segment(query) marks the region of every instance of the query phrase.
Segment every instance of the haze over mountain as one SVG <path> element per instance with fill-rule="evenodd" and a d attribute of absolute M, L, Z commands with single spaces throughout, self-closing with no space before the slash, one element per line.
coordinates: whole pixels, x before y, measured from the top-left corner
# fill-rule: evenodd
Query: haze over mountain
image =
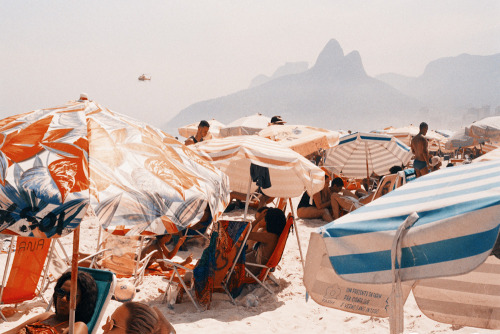
<path fill-rule="evenodd" d="M 263 74 L 259 75 L 252 80 L 249 87 L 250 88 L 263 84 L 267 82 L 283 76 L 300 73 L 306 71 L 308 68 L 308 62 L 287 62 L 285 65 L 281 66 L 275 71 L 271 77 L 267 76 Z"/>
<path fill-rule="evenodd" d="M 387 83 L 406 94 L 424 102 L 428 107 L 443 111 L 453 111 L 459 108 L 479 107 L 485 105 L 489 105 L 493 108 L 500 105 L 500 54 L 485 56 L 463 54 L 456 57 L 441 58 L 432 62 L 427 65 L 423 74 L 417 78 L 408 77 L 390 73 L 377 76 L 376 78 Z"/>
<path fill-rule="evenodd" d="M 356 50 L 345 56 L 338 42 L 332 39 L 327 44 L 318 57 L 314 67 L 301 73 L 282 76 L 263 84 L 222 97 L 196 103 L 183 110 L 167 124 L 167 129 L 171 130 L 197 120 L 214 118 L 224 123 L 228 123 L 240 117 L 256 113 L 268 115 L 280 115 L 290 123 L 312 125 L 331 129 L 350 128 L 364 130 L 369 130 L 379 126 L 387 126 L 392 124 L 391 117 L 407 117 L 407 122 L 412 118 L 422 105 L 417 100 L 406 96 L 387 84 L 368 76 L 363 67 L 360 55 Z"/>
<path fill-rule="evenodd" d="M 179 112 L 165 127 L 170 133 L 176 133 L 177 127 L 203 119 L 214 118 L 224 123 L 228 123 L 240 117 L 257 113 L 261 113 L 268 116 L 280 115 L 291 124 L 303 124 L 332 129 L 351 129 L 359 131 L 368 131 L 389 126 L 403 126 L 411 123 L 417 124 L 424 120 L 432 122 L 434 128 L 455 128 L 462 119 L 467 107 L 479 107 L 486 104 L 494 108 L 500 104 L 500 54 L 491 56 L 481 56 L 461 55 L 457 57 L 442 58 L 428 64 L 423 74 L 417 78 L 407 77 L 395 74 L 384 74 L 374 78 L 367 75 L 364 69 L 360 55 L 356 50 L 346 55 L 337 41 L 332 39 L 326 45 L 311 68 L 300 71 L 300 65 L 287 64 L 276 71 L 271 77 L 259 76 L 255 78 L 249 88 L 229 95 L 196 103 Z"/>

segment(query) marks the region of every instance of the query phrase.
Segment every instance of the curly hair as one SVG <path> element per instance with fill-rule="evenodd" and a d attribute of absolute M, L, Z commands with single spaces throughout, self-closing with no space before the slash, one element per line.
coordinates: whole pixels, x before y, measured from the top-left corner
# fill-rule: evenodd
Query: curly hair
<path fill-rule="evenodd" d="M 152 308 L 145 304 L 137 302 L 127 302 L 123 304 L 126 308 L 131 316 L 128 317 L 126 327 L 126 333 L 129 334 L 141 333 L 142 334 L 152 334 L 157 332 L 159 325 L 160 320 L 155 312 Z"/>
<path fill-rule="evenodd" d="M 265 219 L 266 223 L 266 229 L 269 233 L 273 233 L 279 236 L 280 236 L 285 227 L 286 223 L 286 217 L 283 211 L 277 208 L 269 208 L 266 213 Z"/>
<path fill-rule="evenodd" d="M 98 292 L 97 284 L 92 276 L 86 272 L 78 271 L 77 285 L 80 290 L 80 299 L 76 307 L 75 314 L 75 321 L 77 322 L 81 321 L 87 324 L 91 319 L 94 313 Z M 66 281 L 71 279 L 71 271 L 63 273 L 56 283 L 53 296 L 54 306 L 57 311 L 57 295 L 55 291 L 63 285 Z"/>

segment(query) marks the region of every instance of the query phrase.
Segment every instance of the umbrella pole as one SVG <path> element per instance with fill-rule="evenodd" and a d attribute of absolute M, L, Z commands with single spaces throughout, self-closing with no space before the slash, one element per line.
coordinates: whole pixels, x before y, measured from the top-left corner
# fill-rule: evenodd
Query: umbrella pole
<path fill-rule="evenodd" d="M 74 231 L 73 240 L 73 250 L 71 272 L 71 278 L 70 301 L 69 326 L 69 334 L 73 334 L 74 332 L 75 317 L 76 305 L 77 283 L 78 273 L 78 265 L 79 245 L 80 229 L 79 225 Z"/>
<path fill-rule="evenodd" d="M 293 222 L 294 227 L 298 245 L 301 260 L 302 268 L 303 266 L 303 271 L 305 271 L 305 266 L 304 261 L 303 254 L 300 241 L 298 230 L 296 223 L 295 215 L 293 206 L 291 198 L 288 198 L 292 215 L 294 217 Z"/>
<path fill-rule="evenodd" d="M 249 181 L 249 182 L 247 190 L 245 206 L 244 216 L 243 220 L 246 221 L 247 221 L 246 216 L 247 218 L 248 209 L 249 205 L 250 193 L 252 182 L 252 178 L 250 174 Z"/>
<path fill-rule="evenodd" d="M 368 156 L 368 149 L 366 141 L 365 143 L 365 152 L 366 164 L 367 178 L 369 182 L 370 179 L 369 171 Z"/>

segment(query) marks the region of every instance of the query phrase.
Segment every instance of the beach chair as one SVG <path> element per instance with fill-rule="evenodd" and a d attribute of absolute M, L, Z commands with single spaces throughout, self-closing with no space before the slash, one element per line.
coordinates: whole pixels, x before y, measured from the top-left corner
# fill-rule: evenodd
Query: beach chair
<path fill-rule="evenodd" d="M 221 291 L 226 293 L 234 304 L 234 297 L 240 293 L 242 288 L 242 279 L 245 273 L 244 260 L 245 253 L 242 251 L 251 228 L 251 223 L 242 221 L 230 221 L 222 220 L 217 222 L 215 227 L 211 235 L 209 246 L 204 250 L 201 258 L 193 269 L 185 267 L 166 259 L 160 260 L 173 267 L 174 274 L 170 278 L 163 300 L 165 302 L 168 298 L 168 294 L 174 281 L 179 282 L 182 286 L 197 309 L 209 309 L 214 291 Z M 189 288 L 183 278 L 182 271 L 187 272 L 192 272 L 194 284 L 192 288 Z"/>
<path fill-rule="evenodd" d="M 100 327 L 99 325 L 103 317 L 108 304 L 112 297 L 114 292 L 117 281 L 116 277 L 114 273 L 108 270 L 95 269 L 83 267 L 78 267 L 78 271 L 82 271 L 87 273 L 91 275 L 94 279 L 97 286 L 98 292 L 95 309 L 91 319 L 87 325 L 88 329 L 88 333 L 92 334 L 96 334 Z M 51 300 L 46 310 L 49 311 L 52 304 L 54 300 Z"/>
<path fill-rule="evenodd" d="M 78 270 L 83 271 L 89 273 L 93 277 L 97 284 L 98 290 L 98 296 L 95 309 L 91 321 L 87 325 L 89 334 L 95 334 L 99 330 L 101 321 L 104 315 L 107 306 L 112 297 L 116 284 L 116 277 L 111 271 L 105 270 L 87 268 L 79 267 Z"/>
<path fill-rule="evenodd" d="M 267 286 L 265 282 L 267 278 L 270 278 L 274 283 L 278 285 L 277 281 L 272 277 L 271 273 L 278 265 L 282 257 L 289 234 L 290 230 L 294 223 L 294 218 L 292 214 L 289 214 L 287 218 L 286 224 L 279 238 L 276 246 L 271 256 L 266 264 L 259 264 L 255 263 L 245 262 L 245 271 L 248 276 L 244 278 L 243 283 L 249 284 L 256 283 L 260 284 L 263 287 L 269 292 L 273 294 L 272 290 Z M 255 275 L 247 268 L 248 266 L 252 267 L 258 267 L 262 268 L 259 274 Z"/>
<path fill-rule="evenodd" d="M 133 277 L 133 285 L 137 286 L 142 283 L 147 265 L 154 252 L 150 252 L 141 258 L 141 254 L 145 244 L 145 236 L 128 236 L 114 235 L 101 230 L 103 237 L 103 242 L 98 245 L 96 253 L 87 256 L 79 259 L 79 264 L 90 261 L 89 267 L 94 268 L 107 269 L 111 271 L 118 277 Z"/>
<path fill-rule="evenodd" d="M 52 240 L 50 239 L 17 236 L 12 238 L 3 275 L 2 284 L 0 288 L 0 305 L 5 304 L 15 304 L 34 299 L 36 297 L 42 297 L 47 304 L 49 302 L 44 298 L 42 293 L 46 287 L 46 283 L 48 279 L 48 268 L 45 264 L 51 248 Z M 13 252 L 14 244 L 15 248 L 14 257 L 9 271 L 10 258 Z M 5 320 L 1 311 L 0 316 Z"/>
<path fill-rule="evenodd" d="M 400 176 L 397 174 L 389 174 L 391 175 L 386 175 L 381 179 L 377 188 L 375 194 L 372 199 L 372 201 L 377 199 L 391 191 L 395 189 L 399 186 L 399 180 Z"/>

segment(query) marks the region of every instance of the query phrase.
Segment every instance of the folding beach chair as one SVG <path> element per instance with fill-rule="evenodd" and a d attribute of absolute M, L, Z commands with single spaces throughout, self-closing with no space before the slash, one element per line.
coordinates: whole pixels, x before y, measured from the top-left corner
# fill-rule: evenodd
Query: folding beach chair
<path fill-rule="evenodd" d="M 38 296 L 43 297 L 42 293 L 46 286 L 46 282 L 48 278 L 48 266 L 45 265 L 51 246 L 51 239 L 24 237 L 17 236 L 12 239 L 10 246 L 4 271 L 2 283 L 0 290 L 0 304 L 16 304 L 24 301 L 31 300 Z M 8 277 L 10 258 L 13 252 L 14 243 L 16 245 L 14 256 Z M 1 311 L 0 316 L 5 320 Z"/>
<path fill-rule="evenodd" d="M 78 267 L 78 271 L 82 271 L 87 273 L 91 275 L 94 279 L 96 283 L 98 292 L 97 297 L 94 313 L 91 318 L 91 319 L 87 325 L 88 329 L 88 333 L 93 334 L 97 333 L 100 327 L 99 327 L 107 306 L 113 295 L 115 288 L 117 279 L 114 273 L 108 270 L 95 269 L 83 267 Z M 50 310 L 53 300 L 51 300 L 46 310 Z"/>
<path fill-rule="evenodd" d="M 213 291 L 225 291 L 234 303 L 234 298 L 241 290 L 245 270 L 244 263 L 244 255 L 243 248 L 249 235 L 251 223 L 243 221 L 228 221 L 222 220 L 217 222 L 210 239 L 210 244 L 204 251 L 196 266 L 192 270 L 166 259 L 160 260 L 173 267 L 174 272 L 169 281 L 163 300 L 167 299 L 167 294 L 173 281 L 177 279 L 183 287 L 196 308 L 200 310 L 200 306 L 205 309 L 209 309 L 212 298 Z M 192 271 L 194 280 L 194 297 L 190 287 L 189 289 L 183 279 L 181 271 Z"/>
<path fill-rule="evenodd" d="M 294 218 L 292 214 L 289 214 L 287 218 L 286 224 L 279 238 L 276 246 L 271 256 L 266 264 L 259 264 L 255 263 L 245 262 L 245 271 L 248 276 L 243 279 L 243 283 L 251 284 L 253 283 L 257 283 L 264 287 L 267 291 L 273 294 L 272 290 L 267 286 L 265 282 L 268 277 L 276 284 L 278 284 L 272 277 L 270 274 L 278 265 L 282 257 L 289 234 L 290 230 L 294 223 Z M 255 275 L 247 268 L 248 266 L 252 267 L 258 267 L 262 268 L 259 274 Z"/>
<path fill-rule="evenodd" d="M 377 188 L 375 194 L 372 199 L 372 201 L 390 192 L 395 189 L 399 186 L 399 180 L 400 176 L 397 174 L 389 174 L 391 175 L 386 175 L 381 179 Z"/>
<path fill-rule="evenodd" d="M 112 296 L 115 289 L 116 281 L 116 277 L 111 271 L 105 270 L 87 268 L 79 267 L 78 270 L 83 271 L 89 273 L 93 277 L 97 284 L 98 290 L 98 296 L 94 313 L 90 321 L 87 325 L 89 333 L 93 334 L 97 333 L 98 329 L 100 328 L 99 324 L 100 324 L 104 314 L 107 306 Z"/>
<path fill-rule="evenodd" d="M 91 261 L 89 267 L 94 268 L 107 269 L 113 272 L 119 277 L 133 277 L 133 282 L 136 287 L 142 283 L 146 267 L 150 259 L 154 252 L 150 252 L 141 259 L 141 254 L 142 250 L 145 245 L 144 236 L 128 236 L 114 235 L 101 230 L 104 236 L 102 243 L 98 245 L 98 252 L 78 260 L 80 264 L 85 261 Z"/>

